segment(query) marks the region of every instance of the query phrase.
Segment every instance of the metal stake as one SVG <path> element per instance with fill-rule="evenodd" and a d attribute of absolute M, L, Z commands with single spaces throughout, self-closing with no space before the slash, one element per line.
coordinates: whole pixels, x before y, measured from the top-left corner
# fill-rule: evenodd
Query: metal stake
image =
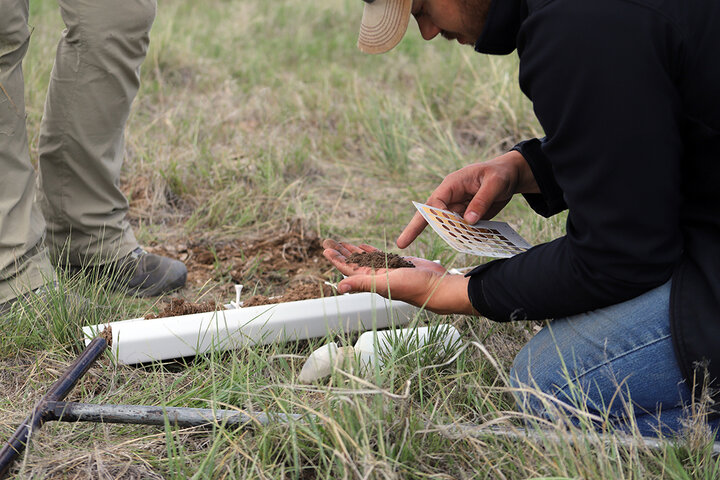
<path fill-rule="evenodd" d="M 175 407 L 165 407 L 134 405 L 100 405 L 70 402 L 49 402 L 47 406 L 47 420 L 55 420 L 67 422 L 75 422 L 79 421 L 105 423 L 123 423 L 153 425 L 163 425 L 167 423 L 180 427 L 190 427 L 216 425 L 221 425 L 233 427 L 252 424 L 267 425 L 273 423 L 289 423 L 306 417 L 301 414 L 294 414 L 253 412 L 245 413 L 236 410 Z"/>

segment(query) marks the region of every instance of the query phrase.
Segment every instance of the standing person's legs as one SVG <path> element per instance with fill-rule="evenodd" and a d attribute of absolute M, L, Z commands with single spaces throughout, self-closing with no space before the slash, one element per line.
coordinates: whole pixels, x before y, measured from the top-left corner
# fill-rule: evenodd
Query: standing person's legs
<path fill-rule="evenodd" d="M 670 330 L 669 305 L 671 283 L 669 282 L 632 300 L 583 314 L 552 321 L 527 344 L 516 357 L 511 374 L 511 381 L 517 386 L 531 386 L 561 401 L 574 406 L 585 405 L 589 413 L 600 414 L 608 413 L 611 421 L 621 427 L 626 425 L 628 413 L 632 412 L 642 435 L 655 435 L 659 429 L 666 433 L 681 433 L 687 418 L 687 408 L 692 402 L 691 388 L 686 383 L 675 358 Z M 552 417 L 553 413 L 547 403 L 531 393 L 516 393 L 516 399 L 522 408 L 540 416 Z M 715 419 L 709 426 L 717 428 L 719 422 Z M 556 412 L 570 414 L 559 407 Z"/>
<path fill-rule="evenodd" d="M 62 256 L 61 260 L 73 265 L 107 262 L 129 254 L 138 244 L 125 217 L 128 209 L 128 202 L 118 185 L 124 154 L 124 127 L 139 86 L 139 68 L 145 57 L 149 42 L 149 33 L 155 14 L 155 0 L 59 0 L 62 17 L 67 27 L 59 43 L 48 92 L 39 141 L 40 201 L 48 226 L 48 245 L 53 255 Z"/>
<path fill-rule="evenodd" d="M 25 120 L 24 85 L 22 62 L 30 41 L 30 30 L 27 23 L 29 12 L 28 0 L 0 0 L 0 302 L 0 306 L 20 294 L 38 288 L 53 277 L 53 270 L 42 242 L 45 226 L 42 215 L 34 202 L 35 190 L 35 172 L 30 161 Z"/>
<path fill-rule="evenodd" d="M 142 295 L 155 295 L 184 286 L 187 270 L 181 262 L 145 253 L 139 246 L 127 220 L 128 202 L 119 187 L 120 174 L 124 155 L 124 127 L 140 83 L 139 70 L 148 49 L 150 29 L 156 12 L 156 0 L 58 0 L 66 27 L 58 48 L 47 97 L 39 144 L 40 201 L 47 223 L 47 242 L 54 259 L 61 264 L 74 267 L 90 265 L 107 267 L 100 272 L 113 278 L 122 277 L 117 287 Z"/>

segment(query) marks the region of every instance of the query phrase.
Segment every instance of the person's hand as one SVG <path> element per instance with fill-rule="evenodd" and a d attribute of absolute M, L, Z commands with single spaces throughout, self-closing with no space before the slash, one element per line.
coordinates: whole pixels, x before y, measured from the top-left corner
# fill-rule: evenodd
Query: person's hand
<path fill-rule="evenodd" d="M 505 207 L 515 193 L 535 193 L 539 191 L 529 166 L 522 155 L 515 150 L 491 160 L 467 166 L 448 175 L 430 196 L 426 203 L 431 206 L 462 214 L 466 223 L 473 224 L 482 219 L 489 220 Z M 399 236 L 396 242 L 399 248 L 407 248 L 428 224 L 420 213 L 416 212 L 412 219 Z"/>
<path fill-rule="evenodd" d="M 339 293 L 358 292 L 375 292 L 385 297 L 403 301 L 440 314 L 460 313 L 469 315 L 476 314 L 469 300 L 467 292 L 468 279 L 461 275 L 452 275 L 440 264 L 425 259 L 414 257 L 402 257 L 406 260 L 414 264 L 416 268 L 374 269 L 367 267 L 361 267 L 356 264 L 347 263 L 347 259 L 351 254 L 378 251 L 378 249 L 369 245 L 355 245 L 328 239 L 323 242 L 324 251 L 323 255 L 342 273 L 347 276 L 337 285 Z"/>

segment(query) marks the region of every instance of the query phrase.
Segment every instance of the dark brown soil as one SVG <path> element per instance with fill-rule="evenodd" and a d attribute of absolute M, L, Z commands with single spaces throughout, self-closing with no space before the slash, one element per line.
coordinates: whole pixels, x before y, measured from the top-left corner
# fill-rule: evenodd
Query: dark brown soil
<path fill-rule="evenodd" d="M 215 301 L 211 301 L 199 303 L 195 303 L 187 301 L 181 298 L 171 298 L 170 300 L 158 314 L 149 314 L 144 317 L 147 319 L 152 319 L 176 316 L 193 314 L 198 313 L 211 312 L 217 310 L 218 306 Z"/>
<path fill-rule="evenodd" d="M 220 298 L 234 298 L 234 284 L 242 284 L 249 288 L 259 287 L 269 295 L 280 295 L 289 287 L 305 283 L 319 283 L 325 280 L 332 280 L 336 274 L 336 270 L 322 255 L 323 250 L 319 236 L 314 231 L 305 229 L 301 222 L 292 222 L 279 229 L 265 232 L 262 237 L 253 237 L 215 243 L 204 241 L 181 244 L 169 244 L 146 248 L 152 253 L 172 257 L 184 262 L 188 270 L 187 285 L 185 291 L 197 292 L 211 285 L 218 285 L 221 291 L 214 295 Z"/>
<path fill-rule="evenodd" d="M 243 302 L 243 307 L 265 305 L 289 302 L 317 298 L 333 296 L 333 289 L 329 285 L 323 284 L 303 284 L 287 290 L 283 295 L 274 297 L 268 297 L 261 295 L 256 295 L 249 298 Z"/>
<path fill-rule="evenodd" d="M 398 255 L 391 253 L 387 253 L 380 251 L 370 252 L 354 253 L 347 258 L 347 263 L 353 263 L 359 266 L 370 267 L 374 269 L 379 269 L 388 268 L 392 269 L 399 268 L 415 268 L 415 265 L 407 261 Z"/>

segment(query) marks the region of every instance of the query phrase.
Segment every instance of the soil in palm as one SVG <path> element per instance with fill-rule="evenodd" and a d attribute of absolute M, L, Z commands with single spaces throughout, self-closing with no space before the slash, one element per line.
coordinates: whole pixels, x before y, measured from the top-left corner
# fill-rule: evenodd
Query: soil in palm
<path fill-rule="evenodd" d="M 375 269 L 380 269 L 387 268 L 391 269 L 400 268 L 415 268 L 415 265 L 396 254 L 383 252 L 378 250 L 373 252 L 354 253 L 349 256 L 346 261 L 348 263 L 353 263 L 363 267 L 369 267 Z"/>

